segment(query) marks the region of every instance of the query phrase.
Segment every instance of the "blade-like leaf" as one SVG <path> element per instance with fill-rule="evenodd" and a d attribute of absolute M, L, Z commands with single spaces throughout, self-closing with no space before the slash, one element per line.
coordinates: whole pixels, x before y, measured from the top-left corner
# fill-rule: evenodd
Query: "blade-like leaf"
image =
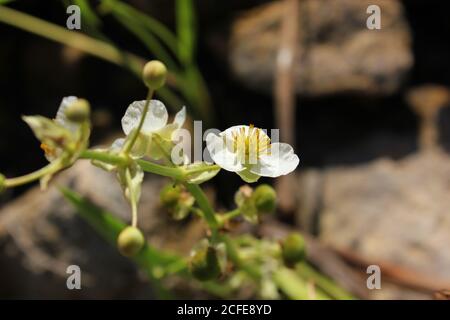
<path fill-rule="evenodd" d="M 105 12 L 109 10 L 117 12 L 121 12 L 131 17 L 138 22 L 144 26 L 162 41 L 163 44 L 169 48 L 174 55 L 178 54 L 177 53 L 177 38 L 170 29 L 154 18 L 147 14 L 143 13 L 131 6 L 127 4 L 120 1 L 114 0 L 102 0 L 101 6 Z"/>
<path fill-rule="evenodd" d="M 193 61 L 194 52 L 196 45 L 196 34 L 195 15 L 194 8 L 192 0 L 176 0 L 176 18 L 178 41 L 178 52 L 180 61 L 185 65 L 190 65 Z"/>
<path fill-rule="evenodd" d="M 114 10 L 113 13 L 114 17 L 127 29 L 138 38 L 155 57 L 156 58 L 164 62 L 167 66 L 172 72 L 176 70 L 177 66 L 171 56 L 167 51 L 160 43 L 160 41 L 141 24 L 134 16 L 130 15 L 125 12 L 118 10 Z"/>
<path fill-rule="evenodd" d="M 164 270 L 166 274 L 178 274 L 184 277 L 190 278 L 187 268 L 187 264 L 185 260 L 171 253 L 164 252 L 153 247 L 147 243 L 137 256 L 132 259 L 148 274 L 160 298 L 172 298 L 171 294 L 163 288 L 158 280 L 159 276 L 155 276 Z M 81 217 L 97 232 L 109 243 L 114 246 L 116 245 L 116 240 L 119 234 L 126 226 L 123 222 L 107 211 L 96 206 L 86 199 L 74 191 L 67 188 L 61 188 L 61 191 L 66 199 L 74 206 Z M 219 297 L 228 298 L 231 293 L 227 287 L 213 281 L 208 282 L 200 282 L 201 286 L 207 291 Z"/>
<path fill-rule="evenodd" d="M 66 199 L 74 206 L 81 217 L 91 226 L 108 242 L 115 247 L 117 238 L 120 233 L 126 226 L 122 221 L 107 211 L 96 206 L 72 190 L 65 188 L 61 188 L 61 191 Z M 147 243 L 142 250 L 134 259 L 141 267 L 152 270 L 157 267 L 166 267 L 176 263 L 184 263 L 183 259 L 173 254 L 166 253 L 156 249 Z"/>

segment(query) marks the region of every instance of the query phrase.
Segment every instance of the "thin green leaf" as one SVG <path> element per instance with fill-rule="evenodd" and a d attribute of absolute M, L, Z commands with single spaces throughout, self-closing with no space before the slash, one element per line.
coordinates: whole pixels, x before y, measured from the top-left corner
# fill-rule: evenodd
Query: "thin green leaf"
<path fill-rule="evenodd" d="M 334 281 L 321 274 L 305 262 L 297 263 L 295 270 L 299 273 L 298 274 L 305 278 L 312 280 L 315 284 L 325 292 L 330 295 L 334 298 L 340 300 L 347 300 L 356 299 L 352 295 L 342 288 L 337 285 Z"/>
<path fill-rule="evenodd" d="M 184 97 L 185 96 L 187 101 L 196 106 L 196 115 L 200 117 L 205 121 L 207 125 L 211 125 L 213 121 L 213 116 L 211 112 L 211 103 L 207 87 L 205 82 L 201 74 L 196 66 L 193 64 L 186 67 L 185 71 L 182 76 L 180 76 L 178 80 L 180 83 L 179 87 Z"/>
<path fill-rule="evenodd" d="M 111 42 L 108 39 L 100 30 L 102 23 L 101 19 L 98 16 L 94 8 L 93 8 L 88 0 L 72 0 L 71 2 L 79 7 L 81 12 L 81 19 L 82 17 L 81 24 L 82 30 L 86 33 L 94 37 L 102 40 L 107 42 Z"/>
<path fill-rule="evenodd" d="M 85 21 L 82 22 L 87 22 L 88 24 L 96 27 L 100 27 L 101 25 L 101 21 L 100 19 L 95 12 L 95 11 L 91 6 L 88 0 L 72 0 L 73 4 L 74 4 L 80 7 L 81 14 Z"/>
<path fill-rule="evenodd" d="M 61 191 L 66 199 L 74 206 L 81 217 L 91 226 L 109 243 L 114 246 L 116 245 L 117 238 L 120 233 L 127 225 L 107 211 L 96 206 L 77 193 L 67 188 L 61 188 Z M 142 250 L 134 259 L 139 265 L 145 269 L 152 271 L 155 268 L 159 268 L 168 266 L 174 263 L 182 263 L 183 259 L 175 255 L 160 251 L 148 244 L 146 244 Z"/>
<path fill-rule="evenodd" d="M 145 60 L 142 58 L 128 52 L 119 50 L 112 45 L 103 41 L 92 38 L 79 32 L 71 31 L 65 28 L 10 8 L 3 6 L 0 9 L 0 21 L 15 27 L 65 45 L 72 47 L 129 70 L 138 77 L 141 78 L 142 70 Z M 173 91 L 166 86 L 158 90 L 158 95 L 167 100 L 167 104 L 171 106 L 175 112 L 184 103 Z M 179 86 L 179 84 L 174 84 L 174 86 Z"/>
<path fill-rule="evenodd" d="M 152 32 L 171 50 L 173 54 L 177 55 L 177 41 L 176 37 L 170 29 L 165 26 L 160 22 L 154 18 L 140 11 L 125 3 L 119 1 L 113 0 L 102 0 L 102 7 L 106 10 L 116 10 L 133 17 L 134 20 L 138 21 Z"/>
<path fill-rule="evenodd" d="M 26 31 L 77 49 L 123 67 L 130 70 L 141 78 L 142 68 L 144 64 L 144 59 L 143 59 L 125 51 L 121 51 L 112 45 L 103 41 L 95 39 L 79 32 L 72 31 L 60 26 L 21 12 L 1 5 L 0 10 L 0 22 L 2 22 Z"/>
<path fill-rule="evenodd" d="M 305 300 L 316 299 L 325 300 L 330 298 L 324 294 L 316 289 L 315 297 L 310 296 L 308 288 L 308 284 L 305 280 L 298 276 L 296 272 L 288 268 L 282 267 L 274 272 L 273 279 L 279 288 L 285 295 L 291 299 L 296 300 Z"/>
<path fill-rule="evenodd" d="M 195 13 L 193 4 L 193 0 L 176 0 L 176 20 L 178 40 L 178 53 L 180 61 L 185 65 L 193 64 L 194 51 L 196 46 L 196 24 Z"/>
<path fill-rule="evenodd" d="M 177 69 L 176 64 L 170 55 L 163 46 L 159 43 L 158 39 L 149 32 L 137 21 L 131 16 L 124 13 L 119 10 L 114 10 L 113 13 L 114 17 L 127 29 L 138 38 L 155 57 L 165 63 L 169 69 L 173 71 Z"/>

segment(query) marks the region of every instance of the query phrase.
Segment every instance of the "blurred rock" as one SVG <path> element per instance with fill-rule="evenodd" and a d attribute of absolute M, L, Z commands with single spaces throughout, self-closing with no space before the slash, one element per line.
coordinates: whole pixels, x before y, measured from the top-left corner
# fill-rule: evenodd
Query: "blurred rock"
<path fill-rule="evenodd" d="M 450 217 L 449 213 L 450 201 L 450 156 L 443 151 L 437 150 L 433 152 L 418 153 L 397 161 L 382 159 L 361 166 L 330 168 L 322 172 L 306 171 L 300 178 L 300 189 L 304 190 L 299 199 L 300 203 L 305 202 L 298 212 L 298 222 L 311 232 L 316 232 L 323 241 L 337 248 L 349 250 L 375 263 L 387 262 L 416 272 L 428 280 L 443 285 L 450 283 L 450 251 L 448 247 L 450 240 Z M 382 298 L 395 298 L 395 293 L 377 293 Z"/>
<path fill-rule="evenodd" d="M 96 204 L 110 211 L 125 221 L 130 221 L 130 211 L 114 175 L 92 166 L 88 161 L 79 161 L 76 165 L 59 175 L 48 189 L 42 192 L 37 186 L 7 205 L 0 212 L 0 296 L 8 298 L 56 298 L 60 299 L 75 298 L 91 299 L 132 298 L 151 298 L 153 294 L 145 276 L 140 275 L 133 263 L 119 254 L 116 248 L 109 245 L 88 225 L 79 217 L 74 209 L 62 196 L 56 186 L 67 186 L 87 197 Z M 150 242 L 156 246 L 186 254 L 195 242 L 203 235 L 204 229 L 197 223 L 173 223 L 168 214 L 159 208 L 159 190 L 167 180 L 152 176 L 143 183 L 142 198 L 140 209 L 139 225 Z M 66 286 L 66 267 L 73 264 L 80 266 L 82 273 L 82 290 L 68 290 Z"/>
<path fill-rule="evenodd" d="M 307 96 L 353 92 L 363 94 L 384 95 L 392 93 L 400 87 L 403 79 L 413 64 L 413 57 L 411 49 L 411 37 L 409 27 L 404 15 L 402 3 L 395 0 L 336 0 L 332 1 L 320 0 L 301 0 L 300 5 L 300 31 L 295 71 L 296 75 L 296 93 Z M 266 92 L 271 92 L 279 39 L 280 25 L 283 9 L 283 1 L 277 1 L 254 9 L 237 19 L 232 27 L 230 43 L 230 62 L 234 72 L 244 85 Z M 373 4 L 380 5 L 382 30 L 368 30 L 365 22 L 369 16 L 366 12 L 367 7 Z"/>

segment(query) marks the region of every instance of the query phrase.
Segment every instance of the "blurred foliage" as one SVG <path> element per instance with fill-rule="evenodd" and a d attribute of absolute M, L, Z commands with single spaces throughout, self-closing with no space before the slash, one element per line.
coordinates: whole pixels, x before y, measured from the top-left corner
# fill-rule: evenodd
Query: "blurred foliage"
<path fill-rule="evenodd" d="M 264 277 L 260 274 L 260 268 L 255 264 L 242 260 L 240 244 L 245 246 L 251 243 L 254 248 L 261 247 L 261 251 L 266 251 L 265 247 L 269 242 L 258 240 L 248 235 L 244 235 L 233 240 L 222 234 L 223 240 L 228 245 L 227 254 L 233 263 L 255 281 L 260 282 L 263 288 L 269 284 L 281 292 L 289 299 L 311 299 L 308 287 L 311 283 L 315 285 L 315 299 L 354 299 L 351 295 L 339 287 L 331 280 L 322 275 L 304 261 L 300 262 L 293 268 L 281 267 L 274 273 L 272 279 Z M 159 298 L 173 298 L 171 293 L 165 289 L 161 281 L 167 276 L 176 275 L 199 284 L 202 289 L 214 296 L 220 298 L 236 298 L 235 287 L 231 284 L 242 277 L 242 273 L 238 273 L 231 277 L 228 282 L 221 279 L 206 281 L 197 281 L 188 270 L 188 260 L 178 255 L 158 249 L 147 243 L 138 255 L 133 258 L 134 262 L 147 274 Z M 65 198 L 74 206 L 81 217 L 85 221 L 110 244 L 115 247 L 117 238 L 120 233 L 127 225 L 110 213 L 96 206 L 77 193 L 67 188 L 62 188 L 61 190 Z"/>
<path fill-rule="evenodd" d="M 168 82 L 169 88 L 163 88 L 158 93 L 168 104 L 174 110 L 179 109 L 184 103 L 188 104 L 188 108 L 194 116 L 200 118 L 210 125 L 213 120 L 213 113 L 209 93 L 202 75 L 195 61 L 196 35 L 197 35 L 194 6 L 192 0 L 176 0 L 176 34 L 153 17 L 123 2 L 116 0 L 102 0 L 95 8 L 89 0 L 75 0 L 71 1 L 63 0 L 65 6 L 72 4 L 78 5 L 81 9 L 83 33 L 71 30 L 4 6 L 0 7 L 0 21 L 5 23 L 74 48 L 121 66 L 133 72 L 136 76 L 141 77 L 142 67 L 146 60 L 155 59 L 163 61 L 168 67 L 170 71 Z M 149 58 L 141 58 L 118 47 L 102 32 L 102 16 L 111 16 L 134 36 L 149 51 Z M 11 1 L 0 0 L 0 5 Z"/>
<path fill-rule="evenodd" d="M 158 298 L 173 298 L 171 294 L 163 288 L 160 280 L 169 275 L 176 274 L 183 277 L 189 277 L 187 261 L 178 255 L 159 250 L 147 243 L 137 256 L 132 259 L 147 275 L 156 291 Z M 66 199 L 76 208 L 79 215 L 84 220 L 100 235 L 110 244 L 115 247 L 117 238 L 120 233 L 127 225 L 107 211 L 96 206 L 77 193 L 67 188 L 61 188 L 61 191 Z M 207 282 L 199 282 L 204 289 L 215 296 L 223 298 L 229 298 L 230 292 L 225 286 L 221 286 L 216 282 L 211 281 Z"/>

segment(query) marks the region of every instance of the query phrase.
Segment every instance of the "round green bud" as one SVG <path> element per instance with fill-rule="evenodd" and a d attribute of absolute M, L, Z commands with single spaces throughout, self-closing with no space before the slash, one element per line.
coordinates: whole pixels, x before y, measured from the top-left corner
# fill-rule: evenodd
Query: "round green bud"
<path fill-rule="evenodd" d="M 273 213 L 276 208 L 276 204 L 277 196 L 275 190 L 271 186 L 266 184 L 262 184 L 257 187 L 254 191 L 252 195 L 256 207 L 259 213 Z"/>
<path fill-rule="evenodd" d="M 122 255 L 129 257 L 135 256 L 139 251 L 143 248 L 145 241 L 144 237 L 141 231 L 135 227 L 129 226 L 122 230 L 122 231 L 119 235 L 117 241 L 117 245 L 119 250 Z"/>
<path fill-rule="evenodd" d="M 181 187 L 177 185 L 174 186 L 173 184 L 168 184 L 161 190 L 160 195 L 160 200 L 162 205 L 167 208 L 171 208 L 177 204 L 181 194 Z"/>
<path fill-rule="evenodd" d="M 286 264 L 294 264 L 305 259 L 306 255 L 306 251 L 305 247 L 306 247 L 304 239 L 299 233 L 292 233 L 283 240 L 281 244 L 282 248 L 282 255 L 284 260 Z"/>
<path fill-rule="evenodd" d="M 66 108 L 65 113 L 66 116 L 69 121 L 77 123 L 81 123 L 86 121 L 89 119 L 90 115 L 90 105 L 88 101 L 84 99 L 78 99 L 75 101 Z"/>
<path fill-rule="evenodd" d="M 165 84 L 167 73 L 167 69 L 163 63 L 157 60 L 153 60 L 146 63 L 143 69 L 143 80 L 146 86 L 151 89 L 156 90 L 163 86 Z"/>
<path fill-rule="evenodd" d="M 6 177 L 2 174 L 0 172 L 0 193 L 4 191 L 6 182 Z"/>
<path fill-rule="evenodd" d="M 216 250 L 213 247 L 209 246 L 196 251 L 191 258 L 189 267 L 191 272 L 193 276 L 199 280 L 204 281 L 212 280 L 220 276 L 221 271 L 219 261 Z"/>

